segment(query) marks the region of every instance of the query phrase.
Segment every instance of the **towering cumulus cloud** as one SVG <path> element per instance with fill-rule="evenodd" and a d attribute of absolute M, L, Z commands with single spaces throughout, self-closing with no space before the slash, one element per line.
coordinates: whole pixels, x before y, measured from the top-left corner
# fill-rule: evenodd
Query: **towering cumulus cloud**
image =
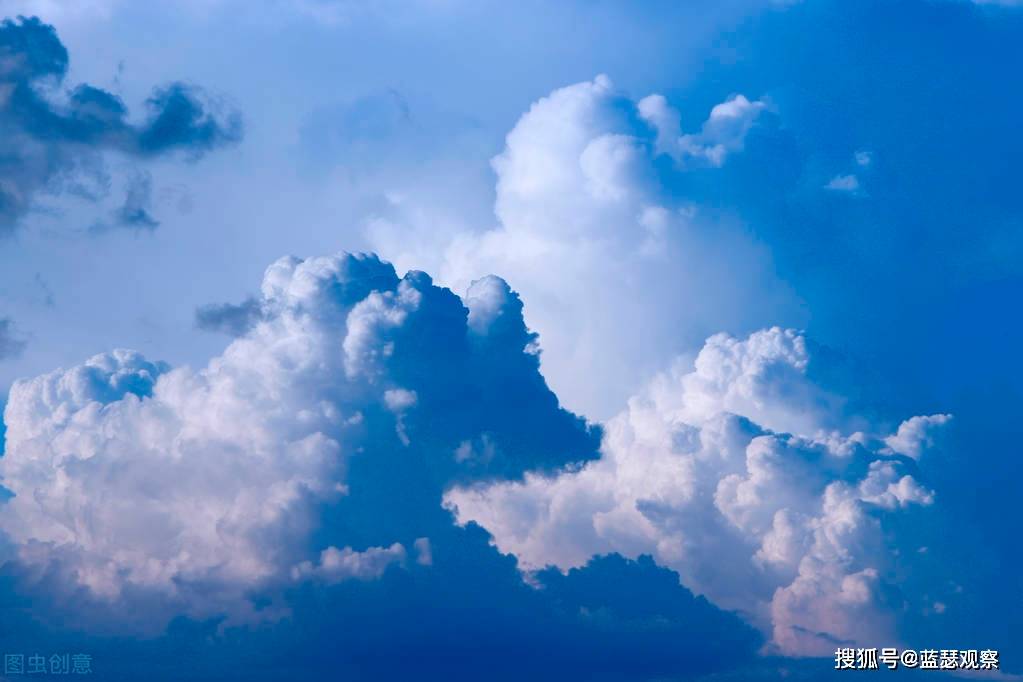
<path fill-rule="evenodd" d="M 399 280 L 392 267 L 369 255 L 305 259 L 282 258 L 265 272 L 258 321 L 204 369 L 171 368 L 126 350 L 95 356 L 80 366 L 14 384 L 6 409 L 6 451 L 0 463 L 3 484 L 12 495 L 0 516 L 0 527 L 11 541 L 21 579 L 32 589 L 59 596 L 66 605 L 73 595 L 114 620 L 139 617 L 157 626 L 177 612 L 199 617 L 225 613 L 240 619 L 255 617 L 251 599 L 308 579 L 330 583 L 377 577 L 390 566 L 412 560 L 430 563 L 429 536 L 441 511 L 441 491 L 455 482 L 518 478 L 526 469 L 556 467 L 594 455 L 598 433 L 560 408 L 539 373 L 533 335 L 523 325 L 518 297 L 498 278 L 479 281 L 463 301 L 416 271 Z M 122 608 L 143 600 L 147 609 Z"/>
<path fill-rule="evenodd" d="M 738 94 L 715 106 L 697 133 L 682 133 L 695 126 L 657 94 L 637 101 L 617 89 L 606 76 L 558 89 L 533 104 L 507 136 L 504 150 L 491 161 L 496 177 L 495 213 L 499 224 L 489 231 L 457 233 L 446 248 L 437 249 L 436 225 L 423 226 L 421 238 L 409 234 L 414 218 L 373 222 L 370 235 L 379 250 L 401 263 L 418 264 L 430 251 L 444 254 L 435 265 L 443 281 L 458 291 L 486 273 L 498 273 L 516 285 L 526 304 L 527 323 L 539 333 L 544 350 L 543 371 L 568 407 L 598 419 L 613 415 L 625 399 L 681 350 L 695 350 L 706 337 L 722 329 L 753 329 L 785 319 L 794 310 L 785 287 L 775 280 L 769 254 L 732 221 L 687 201 L 685 187 L 693 172 L 713 174 L 741 149 L 768 106 Z"/>
<path fill-rule="evenodd" d="M 179 150 L 194 159 L 220 146 L 237 142 L 241 136 L 241 121 L 239 113 L 216 102 L 197 86 L 177 82 L 155 89 L 146 103 L 149 115 L 139 124 L 129 123 L 127 106 L 113 93 L 83 83 L 65 92 L 61 88 L 69 66 L 69 55 L 53 28 L 34 18 L 0 21 L 0 170 L 0 233 L 11 230 L 30 207 L 37 192 L 69 192 L 92 200 L 106 193 L 109 182 L 101 154 L 106 151 L 117 152 L 139 160 Z M 130 184 L 124 208 L 116 217 L 124 226 L 153 228 L 156 221 L 144 210 L 148 192 L 148 179 L 141 185 L 136 181 Z"/>
<path fill-rule="evenodd" d="M 917 550 L 910 537 L 891 539 L 893 517 L 933 504 L 934 496 L 920 480 L 916 464 L 949 416 L 914 417 L 886 438 L 861 420 L 844 415 L 843 401 L 814 384 L 808 372 L 812 357 L 805 339 L 795 332 L 772 328 L 739 340 L 720 334 L 709 339 L 692 366 L 662 374 L 607 425 L 601 459 L 557 475 L 530 474 L 522 481 L 454 488 L 445 498 L 461 523 L 475 521 L 490 531 L 499 550 L 515 555 L 526 571 L 553 565 L 566 569 L 584 564 L 593 556 L 616 551 L 630 557 L 647 554 L 679 573 L 683 583 L 720 606 L 741 612 L 768 635 L 783 654 L 826 655 L 840 642 L 860 642 L 870 646 L 897 641 L 896 616 L 906 605 L 894 582 L 895 570 L 906 570 Z"/>

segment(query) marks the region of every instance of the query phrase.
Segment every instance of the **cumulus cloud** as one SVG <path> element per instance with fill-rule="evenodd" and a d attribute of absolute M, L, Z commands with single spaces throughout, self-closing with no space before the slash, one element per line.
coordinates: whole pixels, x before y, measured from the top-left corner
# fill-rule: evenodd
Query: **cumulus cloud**
<path fill-rule="evenodd" d="M 0 230 L 11 231 L 21 216 L 32 208 L 37 195 L 68 193 L 94 200 L 105 196 L 110 182 L 103 160 L 103 152 L 115 152 L 140 159 L 181 151 L 193 160 L 218 147 L 237 142 L 241 136 L 240 115 L 196 86 L 178 82 L 157 88 L 146 102 L 147 116 L 140 124 L 129 123 L 127 106 L 114 94 L 84 83 L 67 90 L 62 86 L 70 63 L 67 51 L 52 28 L 34 17 L 0 22 L 0 152 L 5 160 L 0 166 Z M 120 218 L 135 226 L 153 226 L 154 219 L 147 213 L 148 188 L 144 175 L 141 182 L 132 183 Z"/>
<path fill-rule="evenodd" d="M 292 579 L 299 580 L 314 578 L 330 583 L 335 583 L 348 579 L 371 579 L 380 577 L 389 566 L 406 560 L 406 550 L 401 544 L 395 543 L 388 547 L 373 547 L 361 552 L 354 551 L 349 547 L 340 550 L 335 547 L 329 547 L 321 552 L 318 562 L 303 561 L 291 570 Z"/>
<path fill-rule="evenodd" d="M 951 419 L 951 415 L 945 414 L 914 417 L 902 423 L 896 433 L 886 438 L 885 443 L 892 452 L 919 460 L 925 450 L 935 447 L 935 437 L 942 432 L 944 427 Z"/>
<path fill-rule="evenodd" d="M 207 367 L 173 368 L 124 349 L 93 357 L 79 366 L 15 383 L 5 410 L 6 450 L 0 468 L 6 499 L 0 521 L 8 567 L 21 588 L 68 619 L 95 618 L 108 625 L 159 629 L 176 615 L 244 622 L 279 617 L 295 606 L 294 591 L 361 584 L 412 571 L 452 571 L 452 560 L 484 545 L 483 526 L 500 552 L 513 555 L 534 585 L 570 587 L 616 562 L 593 558 L 617 552 L 630 562 L 647 556 L 678 575 L 661 574 L 708 598 L 718 609 L 685 600 L 681 612 L 706 612 L 708 627 L 749 645 L 749 634 L 726 623 L 717 609 L 734 610 L 765 634 L 774 650 L 790 654 L 827 654 L 837 641 L 898 642 L 897 616 L 906 599 L 892 586 L 895 556 L 922 557 L 891 521 L 936 503 L 918 468 L 948 415 L 912 418 L 893 431 L 848 414 L 844 398 L 811 380 L 814 346 L 798 333 L 773 327 L 741 339 L 713 335 L 695 359 L 661 374 L 601 431 L 562 409 L 539 372 L 538 338 L 523 322 L 523 303 L 503 280 L 492 276 L 475 281 L 461 299 L 415 270 L 402 277 L 374 256 L 343 254 L 326 258 L 282 258 L 267 269 L 255 307 L 261 312 Z M 496 557 L 474 559 L 474 570 L 515 569 Z M 551 565 L 571 576 L 563 585 Z"/>
<path fill-rule="evenodd" d="M 455 291 L 464 291 L 470 282 L 493 272 L 505 277 L 524 297 L 528 325 L 540 334 L 544 373 L 566 405 L 596 419 L 611 416 L 631 393 L 682 350 L 695 350 L 705 337 L 722 329 L 750 330 L 798 315 L 798 308 L 784 285 L 776 281 L 769 254 L 739 226 L 685 201 L 675 185 L 688 172 L 710 172 L 740 150 L 766 105 L 738 95 L 715 107 L 699 133 L 681 135 L 677 113 L 658 95 L 637 102 L 616 89 L 606 76 L 556 90 L 533 104 L 507 136 L 504 150 L 491 161 L 497 177 L 495 211 L 500 225 L 485 231 L 461 230 L 437 248 L 437 225 L 418 227 L 401 212 L 376 217 L 368 235 L 376 248 L 406 267 L 424 263 Z"/>
<path fill-rule="evenodd" d="M 695 134 L 681 134 L 681 114 L 671 106 L 663 96 L 654 94 L 644 98 L 638 102 L 639 115 L 657 130 L 656 147 L 659 152 L 668 154 L 680 162 L 690 162 L 697 161 L 720 167 L 730 153 L 742 150 L 746 136 L 760 114 L 768 105 L 762 100 L 752 102 L 741 94 L 732 96 L 712 109 L 700 132 Z"/>
<path fill-rule="evenodd" d="M 25 583 L 60 600 L 76 595 L 113 620 L 138 619 L 157 626 L 173 615 L 258 617 L 249 595 L 309 578 L 330 584 L 349 578 L 368 579 L 405 562 L 407 548 L 415 548 L 420 565 L 431 562 L 426 520 L 439 514 L 442 488 L 456 482 L 518 477 L 529 468 L 554 468 L 593 457 L 599 433 L 560 407 L 542 379 L 518 298 L 503 282 L 487 279 L 465 303 L 418 271 L 399 279 L 391 266 L 372 256 L 342 254 L 335 257 L 279 260 L 266 270 L 259 304 L 263 316 L 203 369 L 172 368 L 125 349 L 95 356 L 82 365 L 15 383 L 5 409 L 6 451 L 0 463 L 3 486 L 10 492 L 0 523 L 15 553 L 11 557 Z M 495 447 L 489 459 L 460 460 L 454 455 L 460 443 L 486 437 Z M 146 609 L 124 608 L 143 599 Z"/>
<path fill-rule="evenodd" d="M 922 434 L 947 422 L 947 415 L 911 418 L 889 436 L 881 426 L 853 429 L 864 420 L 845 413 L 844 401 L 810 380 L 811 346 L 796 332 L 773 328 L 739 339 L 721 334 L 710 338 L 691 366 L 679 365 L 658 377 L 606 426 L 601 459 L 555 474 L 529 474 L 521 481 L 454 487 L 444 499 L 462 524 L 473 521 L 488 529 L 500 551 L 514 555 L 527 572 L 552 565 L 565 570 L 585 564 L 593 556 L 617 551 L 630 558 L 646 554 L 679 573 L 682 583 L 723 608 L 739 611 L 768 636 L 774 649 L 790 655 L 827 655 L 838 642 L 859 642 L 869 646 L 899 640 L 895 621 L 905 605 L 894 585 L 895 560 L 901 549 L 915 555 L 912 538 L 892 536 L 894 516 L 934 504 L 934 495 L 921 480 L 917 464 L 930 440 Z"/>

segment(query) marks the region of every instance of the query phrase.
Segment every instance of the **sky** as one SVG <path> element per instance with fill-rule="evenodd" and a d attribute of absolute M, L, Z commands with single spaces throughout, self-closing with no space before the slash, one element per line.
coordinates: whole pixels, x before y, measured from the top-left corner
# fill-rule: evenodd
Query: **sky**
<path fill-rule="evenodd" d="M 1023 7 L 1009 0 L 463 2 L 459 0 L 183 0 L 177 2 L 0 0 L 0 632 L 4 656 L 75 656 L 97 679 L 510 680 L 819 680 L 836 676 L 836 649 L 997 650 L 998 671 L 958 671 L 965 678 L 1016 679 L 1023 674 L 1020 493 L 1023 255 L 1018 73 L 1023 66 Z M 22 678 L 5 657 L 4 679 Z"/>

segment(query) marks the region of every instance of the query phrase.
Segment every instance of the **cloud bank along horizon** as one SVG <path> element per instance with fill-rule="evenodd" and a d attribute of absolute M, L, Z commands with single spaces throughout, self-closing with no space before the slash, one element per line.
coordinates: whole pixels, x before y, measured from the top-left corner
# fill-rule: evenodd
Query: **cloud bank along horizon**
<path fill-rule="evenodd" d="M 813 380 L 814 347 L 798 332 L 771 327 L 741 339 L 719 334 L 708 339 L 692 368 L 679 364 L 663 373 L 602 429 L 562 409 L 540 373 L 537 337 L 524 323 L 522 301 L 494 275 L 474 282 L 462 299 L 418 271 L 398 277 L 392 266 L 371 255 L 340 254 L 332 257 L 280 259 L 266 270 L 251 324 L 203 369 L 173 368 L 124 349 L 93 357 L 84 364 L 16 383 L 5 410 L 6 448 L 0 472 L 9 495 L 0 523 L 20 587 L 65 621 L 103 629 L 158 632 L 179 614 L 242 624 L 282 618 L 296 586 L 377 580 L 389 570 L 433 570 L 432 541 L 473 520 L 492 534 L 497 549 L 516 558 L 525 578 L 548 564 L 567 571 L 605 554 L 644 555 L 677 572 L 682 583 L 720 608 L 737 611 L 784 654 L 818 655 L 837 641 L 873 642 L 898 635 L 899 614 L 919 595 L 899 593 L 893 576 L 911 569 L 917 549 L 891 525 L 898 516 L 926 511 L 936 502 L 918 472 L 948 415 L 912 418 L 894 430 L 844 412 L 843 398 Z"/>

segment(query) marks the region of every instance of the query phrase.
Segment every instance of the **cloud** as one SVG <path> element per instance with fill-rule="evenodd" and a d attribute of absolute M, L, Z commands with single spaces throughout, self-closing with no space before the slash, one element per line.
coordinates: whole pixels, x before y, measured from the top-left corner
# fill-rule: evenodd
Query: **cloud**
<path fill-rule="evenodd" d="M 885 443 L 892 452 L 919 460 L 926 450 L 934 447 L 936 438 L 944 430 L 943 427 L 953 418 L 948 414 L 937 414 L 937 415 L 913 417 L 900 425 L 896 433 L 886 438 Z"/>
<path fill-rule="evenodd" d="M 761 100 L 752 102 L 742 95 L 733 95 L 723 102 L 713 107 L 699 134 L 681 134 L 681 117 L 678 111 L 671 107 L 663 96 L 654 94 L 644 98 L 637 105 L 640 116 L 657 130 L 657 151 L 668 154 L 680 162 L 700 161 L 715 167 L 721 167 L 730 153 L 742 151 L 745 138 L 763 110 L 767 109 L 767 103 Z"/>
<path fill-rule="evenodd" d="M 151 214 L 152 179 L 150 174 L 145 172 L 138 172 L 131 178 L 127 187 L 124 202 L 115 214 L 116 219 L 119 225 L 138 230 L 153 230 L 160 224 Z"/>
<path fill-rule="evenodd" d="M 314 578 L 330 583 L 335 583 L 349 579 L 360 579 L 364 580 L 378 578 L 393 564 L 404 562 L 406 558 L 406 550 L 401 544 L 395 543 L 388 547 L 373 547 L 361 552 L 354 551 L 349 547 L 339 550 L 335 547 L 329 547 L 322 551 L 317 564 L 305 561 L 295 566 L 290 573 L 295 580 Z"/>
<path fill-rule="evenodd" d="M 10 231 L 33 206 L 37 195 L 69 193 L 94 201 L 106 195 L 110 182 L 102 157 L 106 151 L 143 159 L 180 151 L 193 160 L 214 149 L 240 141 L 242 132 L 240 114 L 193 84 L 173 83 L 156 89 L 146 101 L 147 118 L 138 125 L 129 122 L 127 106 L 114 94 L 84 83 L 67 90 L 62 88 L 69 64 L 69 55 L 53 29 L 36 18 L 5 19 L 0 26 L 0 153 L 6 159 L 0 166 L 0 230 Z M 129 192 L 121 219 L 135 225 L 153 226 L 145 205 L 147 179 L 136 180 Z"/>
<path fill-rule="evenodd" d="M 493 680 L 555 679 L 596 670 L 604 680 L 653 679 L 720 670 L 752 659 L 761 638 L 742 621 L 695 596 L 649 558 L 598 557 L 566 575 L 549 570 L 527 584 L 478 527 L 460 528 L 442 505 L 443 491 L 454 485 L 521 478 L 526 471 L 554 471 L 595 458 L 601 430 L 562 410 L 538 371 L 537 338 L 522 322 L 523 303 L 503 280 L 491 276 L 474 283 L 463 300 L 417 271 L 402 277 L 374 256 L 342 254 L 323 258 L 281 258 L 267 269 L 252 309 L 261 311 L 221 353 L 200 369 L 173 368 L 124 349 L 96 356 L 77 366 L 15 383 L 5 410 L 6 452 L 0 460 L 3 494 L 3 574 L 12 598 L 32 600 L 31 619 L 19 608 L 0 613 L 0 624 L 16 634 L 8 645 L 26 648 L 73 627 L 74 646 L 92 651 L 107 675 L 135 678 L 143 668 L 153 680 L 180 678 L 180 650 L 200 677 L 230 661 L 253 679 L 279 679 L 283 659 L 291 675 L 316 680 L 343 670 L 374 679 L 404 679 L 441 665 L 450 680 L 474 680 L 514 646 L 551 649 L 542 660 L 521 656 L 486 675 Z M 697 631 L 714 640 L 706 643 L 690 636 Z"/>
<path fill-rule="evenodd" d="M 125 349 L 95 356 L 82 365 L 14 383 L 5 411 L 6 451 L 0 463 L 4 487 L 12 494 L 0 519 L 23 583 L 78 613 L 139 628 L 158 628 L 176 613 L 200 618 L 226 614 L 240 621 L 276 616 L 276 609 L 255 607 L 248 595 L 281 592 L 295 580 L 314 579 L 328 583 L 379 575 L 415 546 L 418 557 L 430 556 L 421 540 L 442 526 L 441 491 L 454 482 L 518 478 L 526 469 L 550 469 L 594 457 L 599 431 L 561 409 L 541 377 L 517 296 L 500 280 L 489 279 L 473 288 L 465 303 L 418 271 L 399 279 L 391 266 L 373 256 L 344 254 L 333 257 L 279 260 L 267 269 L 258 306 L 264 315 L 203 369 L 172 368 Z M 455 457 L 460 444 L 486 438 L 494 447 L 487 459 Z"/>
<path fill-rule="evenodd" d="M 470 282 L 493 272 L 505 277 L 524 297 L 528 326 L 539 333 L 544 373 L 566 405 L 597 419 L 612 415 L 632 392 L 679 352 L 697 348 L 705 337 L 722 329 L 751 330 L 775 321 L 798 317 L 798 304 L 773 273 L 770 255 L 735 222 L 687 202 L 679 186 L 692 173 L 712 173 L 742 146 L 766 106 L 738 95 L 715 107 L 700 133 L 680 137 L 674 111 L 658 95 L 637 102 L 615 89 L 608 77 L 564 87 L 535 102 L 508 134 L 504 150 L 491 161 L 497 177 L 495 211 L 499 224 L 485 232 L 459 229 L 439 240 L 437 223 L 423 224 L 400 206 L 373 219 L 368 233 L 372 244 L 402 267 L 427 267 L 455 291 L 464 291 Z"/>
<path fill-rule="evenodd" d="M 204 154 L 222 146 L 239 142 L 242 132 L 240 115 L 212 97 L 196 86 L 183 83 L 173 83 L 156 89 L 151 97 L 145 101 L 149 116 L 143 127 L 137 131 L 132 143 L 134 150 L 143 155 L 155 155 L 178 149 L 184 150 L 195 159 Z"/>
<path fill-rule="evenodd" d="M 824 187 L 827 190 L 855 195 L 861 194 L 861 177 L 854 173 L 847 173 L 834 176 Z M 860 173 L 868 171 L 873 163 L 874 157 L 873 153 L 865 150 L 858 150 L 853 155 L 853 160 Z"/>
<path fill-rule="evenodd" d="M 444 498 L 461 523 L 477 522 L 489 531 L 500 551 L 514 555 L 523 569 L 531 572 L 552 565 L 564 570 L 584 565 L 593 556 L 616 551 L 629 558 L 647 554 L 679 574 L 684 584 L 722 608 L 736 610 L 770 637 L 772 647 L 787 655 L 828 655 L 837 642 L 898 642 L 897 618 L 909 596 L 898 596 L 895 557 L 901 552 L 916 555 L 912 537 L 894 535 L 895 517 L 934 504 L 934 495 L 921 480 L 917 465 L 928 441 L 920 432 L 944 425 L 948 416 L 913 417 L 889 437 L 882 425 L 853 430 L 863 419 L 845 413 L 845 401 L 810 380 L 811 346 L 796 332 L 772 327 L 740 340 L 722 334 L 710 338 L 690 368 L 680 365 L 659 376 L 606 426 L 601 459 L 557 474 L 527 474 L 524 480 L 453 487 Z"/>
<path fill-rule="evenodd" d="M 13 321 L 8 318 L 0 318 L 0 360 L 6 359 L 18 356 L 24 349 L 26 345 L 26 341 L 16 332 Z"/>
<path fill-rule="evenodd" d="M 207 304 L 199 307 L 195 313 L 195 320 L 197 328 L 207 331 L 221 332 L 235 337 L 242 336 L 264 317 L 260 301 L 254 298 L 249 298 L 239 304 L 224 303 L 220 304 Z"/>
<path fill-rule="evenodd" d="M 827 189 L 841 192 L 854 193 L 858 191 L 860 186 L 857 176 L 850 174 L 845 175 L 840 175 L 836 176 L 829 181 L 825 187 Z"/>
<path fill-rule="evenodd" d="M 282 258 L 267 268 L 254 309 L 261 311 L 204 369 L 173 368 L 124 350 L 95 356 L 79 366 L 15 383 L 5 410 L 6 450 L 0 468 L 7 499 L 1 518 L 7 574 L 34 602 L 34 614 L 93 630 L 157 634 L 175 617 L 249 628 L 265 620 L 298 622 L 296 632 L 332 632 L 335 625 L 317 625 L 327 603 L 342 622 L 361 622 L 361 635 L 330 650 L 343 658 L 400 641 L 435 641 L 442 652 L 463 649 L 445 639 L 461 628 L 478 631 L 482 617 L 497 638 L 476 643 L 496 652 L 529 621 L 542 641 L 564 641 L 568 651 L 601 640 L 609 665 L 658 651 L 644 665 L 650 679 L 681 674 L 684 660 L 705 671 L 748 660 L 760 638 L 725 611 L 734 610 L 769 639 L 773 650 L 791 654 L 828 654 L 836 641 L 898 640 L 897 615 L 904 604 L 891 582 L 895 549 L 918 558 L 912 538 L 898 537 L 891 520 L 936 503 L 918 469 L 943 417 L 914 418 L 892 433 L 847 413 L 844 398 L 812 380 L 813 345 L 796 332 L 772 328 L 741 339 L 719 334 L 709 339 L 689 369 L 681 362 L 656 379 L 601 431 L 562 409 L 539 373 L 538 337 L 524 325 L 522 300 L 494 275 L 474 282 L 462 299 L 415 270 L 402 277 L 374 256 L 342 254 L 323 258 Z M 687 632 L 711 633 L 715 641 L 706 652 L 665 646 Z M 558 665 L 572 669 L 571 654 L 558 653 Z M 720 662 L 729 646 L 740 652 L 734 661 Z"/>

